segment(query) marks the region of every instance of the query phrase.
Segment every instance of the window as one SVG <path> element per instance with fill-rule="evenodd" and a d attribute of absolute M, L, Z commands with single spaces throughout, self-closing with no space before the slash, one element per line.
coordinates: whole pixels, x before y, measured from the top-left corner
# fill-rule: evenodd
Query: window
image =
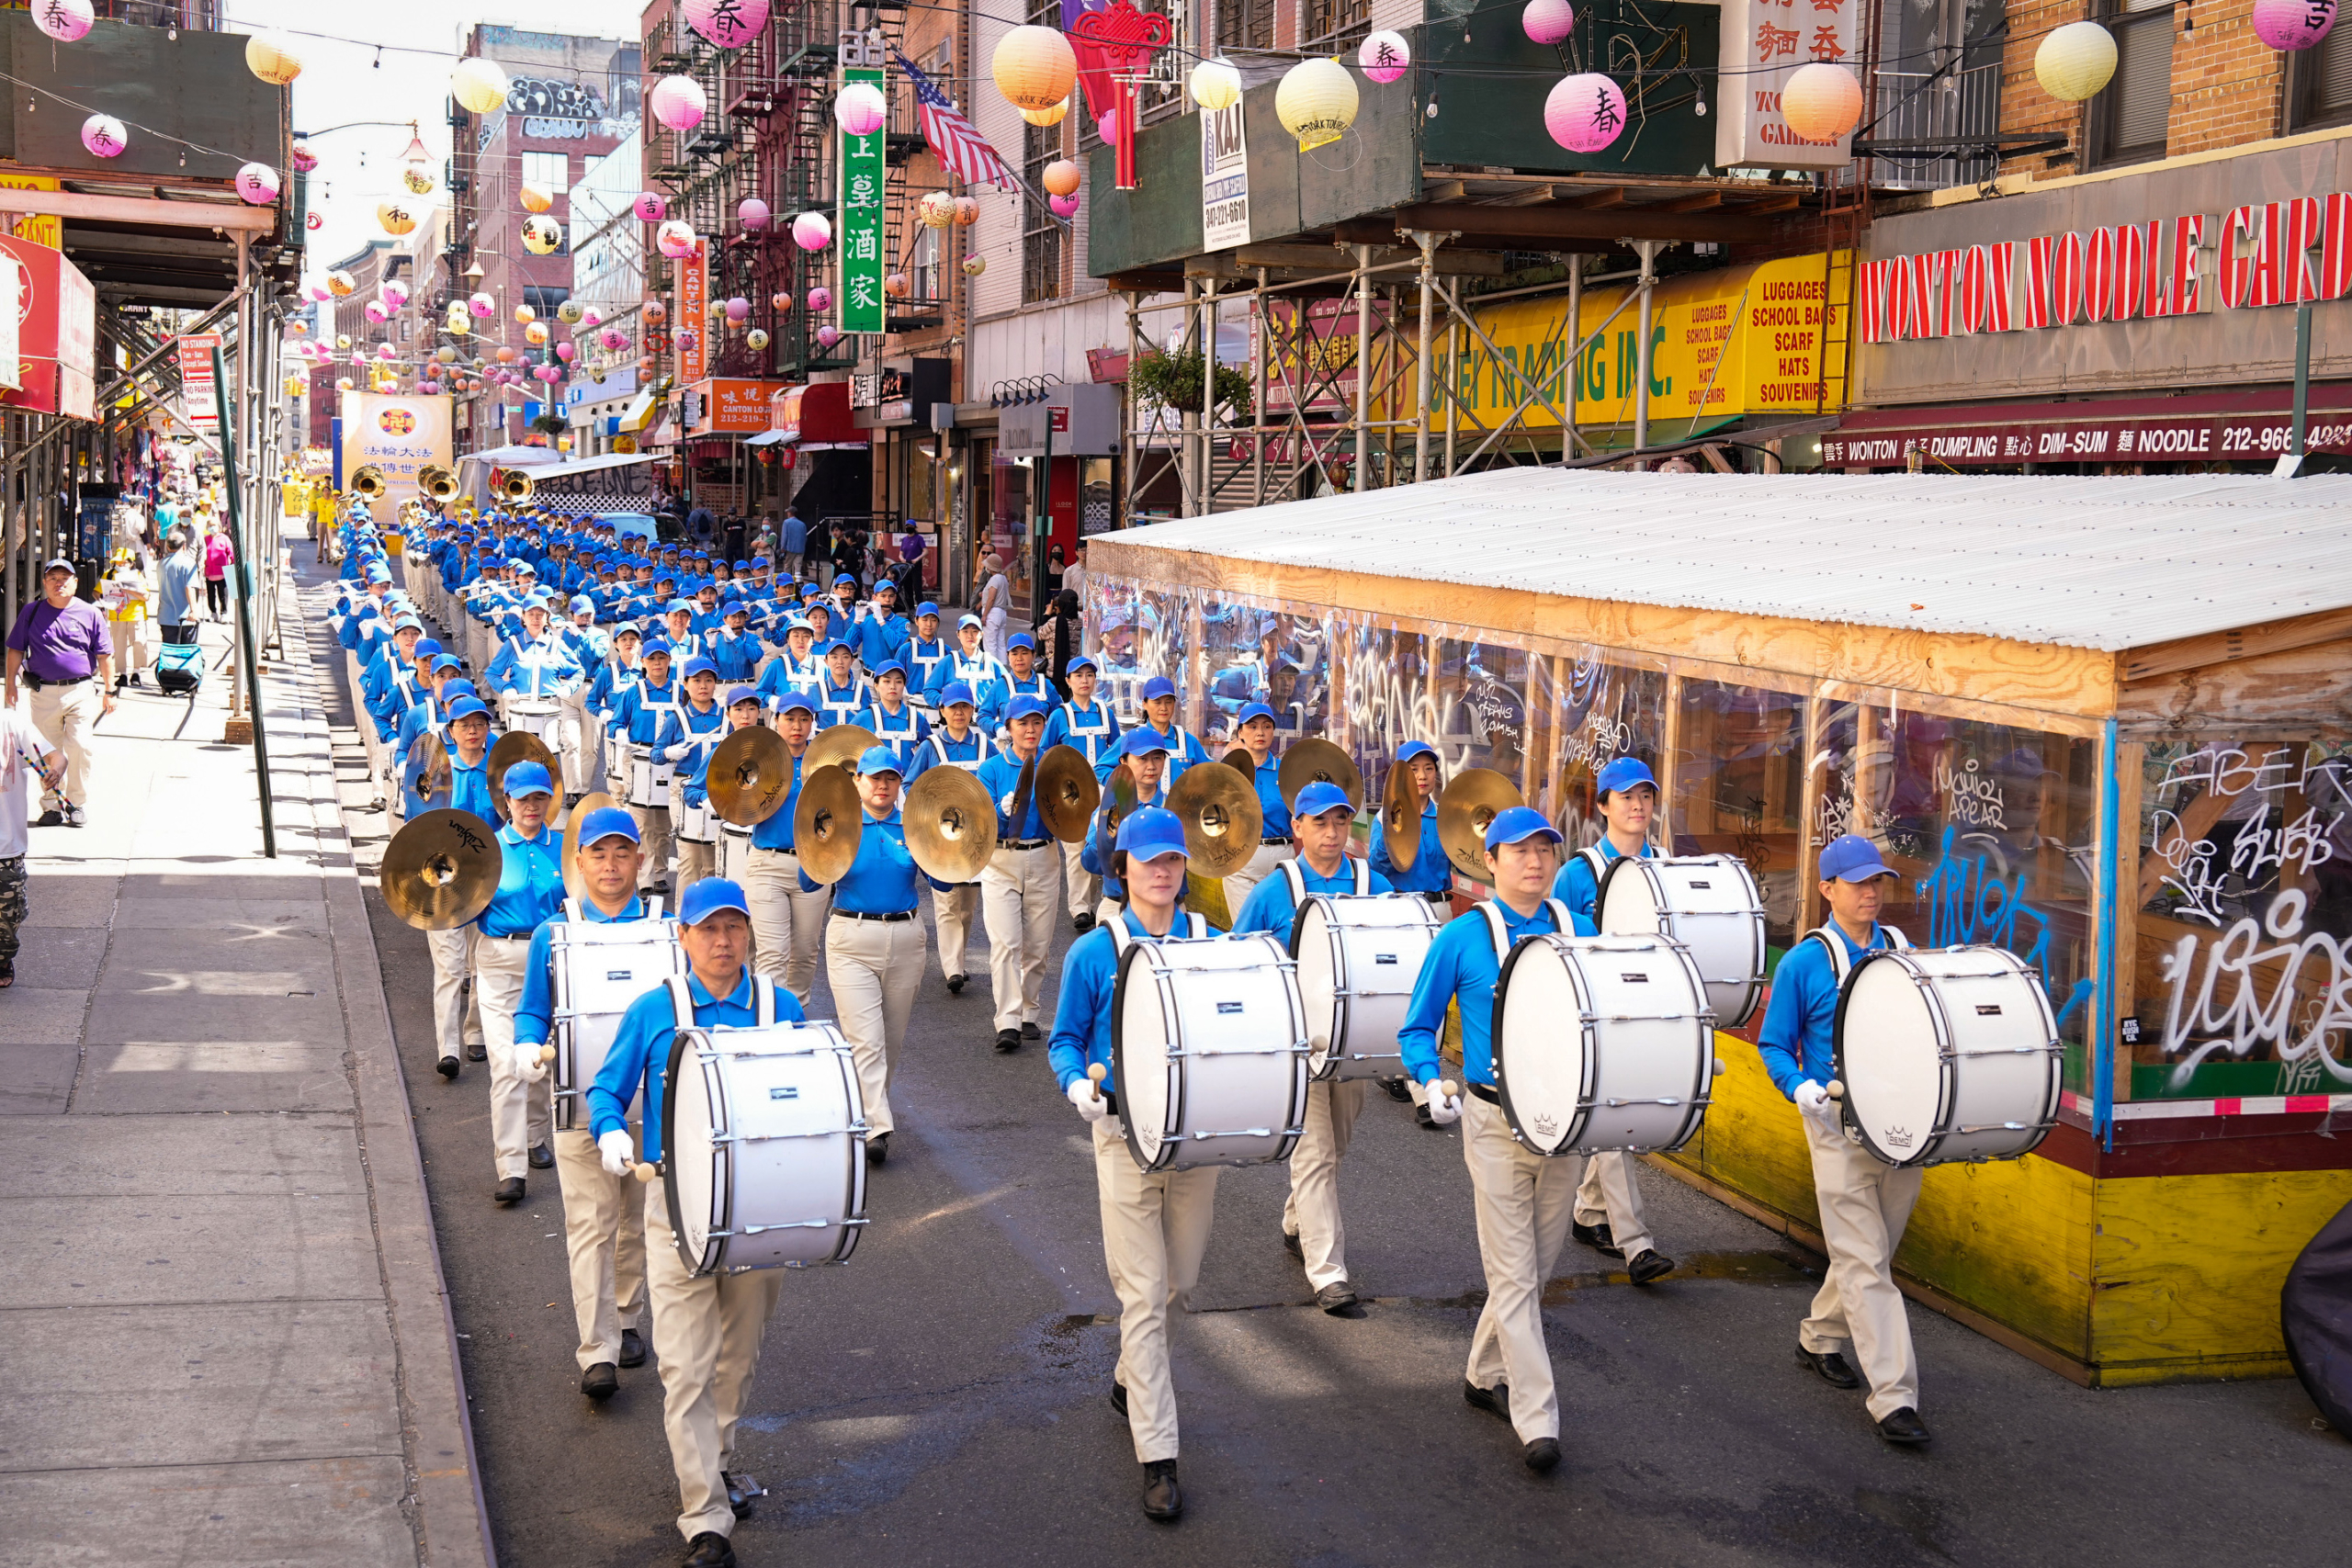
<path fill-rule="evenodd" d="M 916 301 L 936 301 L 945 299 L 940 270 L 942 231 L 925 225 L 921 228 L 916 240 L 911 271 L 912 295 Z"/>
<path fill-rule="evenodd" d="M 2290 129 L 2302 130 L 2352 122 L 2352 27 L 2333 27 L 2318 46 L 2295 52 L 2290 58 Z"/>
<path fill-rule="evenodd" d="M 1351 51 L 1370 30 L 1370 0 L 1306 0 L 1303 24 L 1306 37 L 1301 47 L 1309 53 L 1336 52 L 1344 48 Z"/>
<path fill-rule="evenodd" d="M 1222 49 L 1272 50 L 1274 46 L 1275 0 L 1224 0 L 1217 12 L 1218 41 Z"/>
<path fill-rule="evenodd" d="M 2170 75 L 2175 28 L 2174 0 L 2107 0 L 2108 9 L 2100 19 L 2115 38 L 2120 56 L 2113 79 L 2093 102 L 2091 139 L 2097 164 L 2101 166 L 2162 157 L 2166 148 L 2171 93 Z"/>
<path fill-rule="evenodd" d="M 526 151 L 520 153 L 520 177 L 524 183 L 538 186 L 560 197 L 568 192 L 571 184 L 569 154 L 560 152 Z"/>

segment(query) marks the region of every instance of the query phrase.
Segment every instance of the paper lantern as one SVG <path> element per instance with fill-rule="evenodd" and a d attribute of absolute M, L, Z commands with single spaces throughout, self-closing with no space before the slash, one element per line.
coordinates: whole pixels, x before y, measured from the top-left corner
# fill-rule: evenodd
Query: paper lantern
<path fill-rule="evenodd" d="M 380 360 L 389 361 L 396 357 L 396 351 L 393 345 L 388 342 L 378 345 L 377 357 Z"/>
<path fill-rule="evenodd" d="M 678 348 L 683 351 L 693 350 L 700 341 L 699 333 L 693 329 L 681 327 L 673 336 Z"/>
<path fill-rule="evenodd" d="M 575 358 L 577 351 L 574 344 L 567 341 L 558 343 L 555 346 L 555 353 L 561 361 L 570 362 Z"/>
<path fill-rule="evenodd" d="M 789 312 L 793 308 L 793 297 L 787 292 L 776 292 L 771 296 L 771 306 L 780 313 Z"/>
<path fill-rule="evenodd" d="M 550 336 L 549 328 L 543 322 L 534 321 L 525 326 L 524 336 L 526 343 L 534 346 L 541 346 L 547 344 Z"/>
<path fill-rule="evenodd" d="M 495 314 L 495 302 L 492 296 L 485 292 L 477 292 L 470 296 L 467 303 L 471 314 L 478 319 L 488 319 Z"/>
<path fill-rule="evenodd" d="M 1069 114 L 1069 100 L 1066 98 L 1051 107 L 1044 110 L 1022 109 L 1017 111 L 1027 124 L 1047 128 L 1059 124 Z"/>
<path fill-rule="evenodd" d="M 650 325 L 659 325 L 665 321 L 668 314 L 666 305 L 662 299 L 648 299 L 641 308 L 642 319 Z"/>
<path fill-rule="evenodd" d="M 453 345 L 445 344 L 435 351 L 435 361 L 445 364 L 455 364 L 458 357 L 458 350 Z"/>
<path fill-rule="evenodd" d="M 754 351 L 763 351 L 768 348 L 772 340 L 770 334 L 763 329 L 753 328 L 745 334 L 745 342 L 748 347 Z"/>
<path fill-rule="evenodd" d="M 1048 196 L 1048 207 L 1055 216 L 1065 219 L 1073 218 L 1080 210 L 1080 201 L 1077 196 Z"/>
<path fill-rule="evenodd" d="M 77 41 L 88 33 L 94 22 L 94 9 L 91 0 L 36 0 L 31 8 L 34 22 L 40 31 L 54 39 L 67 42 Z"/>
<path fill-rule="evenodd" d="M 413 163 L 404 166 L 401 178 L 403 187 L 413 195 L 422 196 L 431 194 L 435 186 L 435 177 L 429 166 Z"/>
<path fill-rule="evenodd" d="M 644 355 L 639 357 L 636 363 L 636 369 L 641 375 L 650 375 L 657 365 L 652 355 Z"/>
<path fill-rule="evenodd" d="M 347 270 L 337 269 L 330 272 L 326 280 L 331 294 L 335 298 L 346 298 L 356 291 L 356 280 Z"/>
<path fill-rule="evenodd" d="M 518 201 L 526 212 L 535 214 L 547 213 L 554 203 L 554 194 L 544 186 L 525 182 L 518 189 Z"/>
<path fill-rule="evenodd" d="M 769 18 L 769 0 L 685 0 L 681 8 L 691 29 L 724 51 L 740 49 L 758 36 Z"/>
<path fill-rule="evenodd" d="M 605 349 L 618 351 L 628 346 L 628 337 L 625 332 L 615 328 L 606 328 L 600 334 L 599 341 Z"/>
<path fill-rule="evenodd" d="M 835 118 L 842 130 L 850 136 L 865 136 L 881 130 L 888 118 L 888 103 L 879 88 L 871 83 L 859 82 L 847 85 L 836 95 L 832 107 Z"/>
<path fill-rule="evenodd" d="M 1859 123 L 1863 105 L 1861 85 L 1852 72 L 1841 64 L 1818 62 L 1801 66 L 1788 79 L 1781 91 L 1782 114 L 1791 130 L 1810 141 L 1831 142 L 1845 135 Z"/>
<path fill-rule="evenodd" d="M 1067 197 L 1074 195 L 1080 187 L 1081 181 L 1081 169 L 1074 161 L 1064 159 L 1047 164 L 1040 174 L 1041 184 L 1050 195 Z"/>
<path fill-rule="evenodd" d="M 451 335 L 461 337 L 469 335 L 470 332 L 470 321 L 463 312 L 462 307 L 453 309 L 445 324 L 444 330 Z"/>
<path fill-rule="evenodd" d="M 1396 31 L 1383 29 L 1368 34 L 1361 46 L 1357 57 L 1359 66 L 1369 79 L 1385 85 L 1400 79 L 1410 66 L 1411 55 L 1407 40 Z"/>
<path fill-rule="evenodd" d="M 536 321 L 538 318 L 536 310 L 529 303 L 516 305 L 514 311 L 514 319 L 518 324 L 528 325 Z"/>
<path fill-rule="evenodd" d="M 1555 45 L 1568 37 L 1575 26 L 1575 13 L 1568 0 L 1529 0 L 1521 13 L 1521 28 L 1529 39 L 1541 45 Z"/>
<path fill-rule="evenodd" d="M 707 107 L 707 96 L 701 85 L 692 78 L 681 75 L 669 75 L 657 80 L 646 99 L 647 107 L 657 121 L 670 130 L 682 131 L 692 129 L 705 118 Z"/>
<path fill-rule="evenodd" d="M 955 198 L 955 220 L 958 226 L 969 226 L 976 223 L 980 214 L 980 206 L 976 198 L 967 196 L 961 196 Z"/>
<path fill-rule="evenodd" d="M 286 334 L 298 339 L 306 337 L 311 330 L 308 321 L 296 317 L 287 322 L 285 328 Z"/>
<path fill-rule="evenodd" d="M 1025 25 L 1011 29 L 999 42 L 991 58 L 991 73 L 1000 93 L 1018 108 L 1043 110 L 1068 97 L 1077 79 L 1077 60 L 1070 42 L 1058 29 L 1035 25 Z"/>
<path fill-rule="evenodd" d="M 1278 86 L 1275 103 L 1277 119 L 1297 141 L 1301 152 L 1338 141 L 1353 122 L 1358 107 L 1358 90 L 1351 74 L 1333 59 L 1312 59 L 1300 62 L 1285 73 Z"/>
<path fill-rule="evenodd" d="M 320 161 L 306 141 L 296 141 L 291 148 L 291 165 L 296 172 L 302 173 L 313 172 L 318 166 Z"/>
<path fill-rule="evenodd" d="M 390 308 L 397 310 L 405 305 L 411 298 L 409 288 L 397 280 L 389 280 L 379 287 L 379 295 Z"/>
<path fill-rule="evenodd" d="M 747 231 L 763 230 L 771 220 L 772 213 L 768 204 L 756 197 L 748 197 L 739 203 L 737 213 L 739 222 Z"/>
<path fill-rule="evenodd" d="M 450 75 L 451 94 L 464 108 L 477 115 L 488 115 L 504 107 L 512 86 L 504 70 L 493 61 L 479 57 L 469 57 L 459 62 Z"/>
<path fill-rule="evenodd" d="M 1097 129 L 1099 139 L 1107 143 L 1116 143 L 1118 114 L 1114 111 L 1105 113 L 1097 118 Z"/>
<path fill-rule="evenodd" d="M 886 276 L 883 285 L 885 295 L 898 299 L 909 298 L 911 293 L 911 281 L 906 273 L 894 272 Z"/>
<path fill-rule="evenodd" d="M 1611 78 L 1600 73 L 1588 73 L 1564 77 L 1549 93 L 1544 110 L 1545 129 L 1562 147 L 1580 154 L 1603 151 L 1616 141 L 1626 124 L 1627 107 L 1623 94 Z"/>
<path fill-rule="evenodd" d="M 315 209 L 305 213 L 305 228 L 315 232 L 323 227 L 323 215 Z"/>
<path fill-rule="evenodd" d="M 576 301 L 568 299 L 558 306 L 556 312 L 559 320 L 567 324 L 577 324 L 581 322 L 584 314 L 583 307 Z"/>
<path fill-rule="evenodd" d="M 584 326 L 594 327 L 600 325 L 604 320 L 603 313 L 592 305 L 581 308 L 580 321 Z"/>
<path fill-rule="evenodd" d="M 267 205 L 277 201 L 280 186 L 278 173 L 267 164 L 248 163 L 240 169 L 235 177 L 235 187 L 240 198 L 251 205 Z"/>
<path fill-rule="evenodd" d="M 2332 28 L 2337 11 L 2336 0 L 2254 0 L 2253 25 L 2257 37 L 2270 48 L 2284 52 L 2302 51 L 2319 44 Z"/>
<path fill-rule="evenodd" d="M 741 297 L 732 297 L 724 303 L 724 313 L 729 321 L 739 324 L 747 320 L 752 312 L 752 305 L 748 299 Z"/>
<path fill-rule="evenodd" d="M 335 340 L 335 346 L 337 350 L 349 350 L 352 346 L 352 341 L 348 334 L 339 333 Z"/>
<path fill-rule="evenodd" d="M 337 378 L 334 385 L 337 389 L 343 391 L 348 391 L 355 389 L 355 382 L 351 378 L 345 377 Z"/>
<path fill-rule="evenodd" d="M 2043 90 L 2060 101 L 2081 102 L 2097 95 L 2111 80 L 2119 59 L 2114 37 L 2097 22 L 2078 21 L 2057 28 L 2044 37 L 2034 58 L 2035 74 Z"/>
<path fill-rule="evenodd" d="M 919 217 L 926 226 L 935 229 L 945 229 L 955 220 L 955 197 L 945 191 L 934 191 L 925 195 L 919 206 Z"/>
<path fill-rule="evenodd" d="M 255 77 L 273 85 L 289 85 L 302 72 L 303 62 L 291 39 L 282 34 L 272 32 L 249 37 L 243 52 L 249 69 Z"/>
<path fill-rule="evenodd" d="M 562 237 L 560 227 L 551 219 L 541 215 L 532 215 L 524 220 L 521 232 L 526 250 L 535 254 L 549 254 L 554 253 L 560 243 Z"/>
<path fill-rule="evenodd" d="M 825 249 L 831 241 L 831 226 L 830 219 L 824 212 L 809 211 L 796 217 L 791 227 L 792 237 L 797 244 L 805 251 L 812 253 Z"/>
<path fill-rule="evenodd" d="M 666 219 L 666 199 L 662 194 L 649 189 L 640 192 L 634 200 L 633 209 L 636 217 L 645 222 L 659 223 Z"/>
<path fill-rule="evenodd" d="M 127 130 L 119 119 L 103 113 L 91 115 L 81 127 L 81 141 L 86 151 L 98 157 L 111 158 L 119 155 L 127 147 Z"/>
<path fill-rule="evenodd" d="M 363 305 L 363 313 L 370 322 L 380 323 L 388 321 L 391 313 L 390 310 L 380 300 L 369 300 Z"/>
<path fill-rule="evenodd" d="M 842 334 L 837 328 L 829 324 L 820 328 L 817 334 L 818 341 L 822 347 L 830 348 L 838 344 Z"/>
<path fill-rule="evenodd" d="M 1224 110 L 1240 100 L 1244 84 L 1238 69 L 1230 61 L 1221 58 L 1204 60 L 1194 66 L 1188 78 L 1188 90 L 1197 106 L 1213 112 Z"/>
<path fill-rule="evenodd" d="M 984 256 L 976 254 L 965 257 L 961 264 L 961 269 L 967 277 L 977 278 L 984 273 L 987 267 L 987 262 Z"/>
<path fill-rule="evenodd" d="M 406 236 L 417 228 L 417 216 L 405 205 L 395 201 L 379 204 L 376 213 L 379 224 L 387 234 L 396 237 Z"/>
<path fill-rule="evenodd" d="M 806 295 L 806 307 L 811 314 L 821 314 L 831 309 L 833 296 L 828 288 L 820 286 L 809 288 Z"/>
<path fill-rule="evenodd" d="M 493 358 L 501 364 L 513 362 L 517 356 L 517 351 L 510 346 L 502 344 L 494 351 Z"/>
<path fill-rule="evenodd" d="M 663 256 L 672 259 L 683 259 L 693 255 L 696 243 L 696 237 L 690 224 L 679 220 L 671 220 L 661 224 L 656 234 L 657 248 Z"/>

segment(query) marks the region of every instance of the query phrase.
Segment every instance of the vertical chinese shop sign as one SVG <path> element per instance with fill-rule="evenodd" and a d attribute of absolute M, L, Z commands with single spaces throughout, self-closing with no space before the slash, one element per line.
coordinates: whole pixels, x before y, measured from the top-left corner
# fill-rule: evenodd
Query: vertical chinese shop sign
<path fill-rule="evenodd" d="M 679 378 L 687 385 L 706 378 L 709 372 L 709 336 L 713 325 L 707 321 L 708 306 L 707 240 L 697 240 L 691 255 L 680 259 L 677 275 L 679 301 L 677 326 L 681 339 L 678 349 Z"/>
<path fill-rule="evenodd" d="M 839 209 L 840 285 L 836 297 L 837 326 L 842 333 L 882 333 L 886 329 L 884 291 L 886 138 L 883 129 L 858 137 L 841 131 Z M 841 73 L 841 86 L 865 81 L 888 93 L 886 71 L 878 65 L 846 66 Z"/>
<path fill-rule="evenodd" d="M 1865 0 L 1723 0 L 1720 16 L 1722 77 L 1716 128 L 1717 168 L 1836 168 L 1851 161 L 1851 132 L 1826 142 L 1804 139 L 1788 125 L 1781 107 L 1781 89 L 1801 66 L 1819 62 L 1854 66 L 1857 51 L 1856 17 Z"/>

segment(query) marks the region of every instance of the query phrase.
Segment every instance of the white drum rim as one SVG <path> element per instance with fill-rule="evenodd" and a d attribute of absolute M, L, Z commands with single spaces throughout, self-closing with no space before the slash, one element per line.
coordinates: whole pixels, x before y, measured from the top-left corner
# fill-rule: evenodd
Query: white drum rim
<path fill-rule="evenodd" d="M 1131 969 L 1138 963 L 1150 964 L 1151 943 L 1131 942 L 1119 955 L 1112 987 L 1112 1069 L 1116 1086 L 1114 1092 L 1125 1098 L 1130 1079 L 1125 1037 L 1123 998 Z M 1118 1101 L 1123 1137 L 1139 1169 L 1148 1174 L 1169 1168 L 1175 1158 L 1178 1144 L 1165 1124 L 1160 1130 L 1157 1153 L 1148 1157 L 1137 1141 L 1134 1118 L 1129 1112 L 1127 1099 Z M 1169 1098 L 1166 1122 L 1175 1125 L 1182 1125 L 1186 1075 L 1175 1073 L 1174 1091 Z M 1181 1040 L 1181 1034 L 1167 1015 L 1167 999 L 1163 992 L 1158 998 L 1171 1038 Z"/>
<path fill-rule="evenodd" d="M 1335 975 L 1344 983 L 1348 978 L 1345 946 L 1332 933 L 1342 927 L 1330 918 L 1339 899 L 1357 897 L 1409 898 L 1419 906 L 1431 941 L 1443 926 L 1430 912 L 1430 906 L 1417 895 L 1360 895 L 1311 892 L 1295 908 L 1285 948 L 1295 963 L 1300 956 L 1309 909 L 1320 907 L 1324 913 L 1325 940 L 1329 943 Z M 1319 1059 L 1311 1050 L 1307 1057 L 1309 1082 L 1336 1081 L 1346 1059 L 1343 1049 L 1351 1027 L 1352 987 L 1342 984 L 1336 996 L 1329 1042 Z M 1312 1020 L 1306 1022 L 1311 1039 Z"/>
<path fill-rule="evenodd" d="M 1652 886 L 1654 905 L 1663 908 L 1664 900 L 1656 896 L 1661 889 L 1657 869 L 1660 862 L 1707 860 L 1736 865 L 1754 886 L 1755 872 L 1736 856 L 1721 853 L 1694 856 L 1621 855 L 1608 864 L 1597 885 L 1593 916 L 1595 927 L 1601 926 L 1609 890 L 1621 867 L 1633 863 Z M 1719 1031 L 1735 1032 L 1746 1026 L 1755 1016 L 1767 993 L 1770 977 L 1765 969 L 1770 945 L 1761 913 L 1761 888 L 1758 888 L 1759 913 L 1754 923 L 1755 972 L 1747 984 L 1745 1006 L 1736 1018 L 1716 1017 L 1714 1027 Z M 1702 974 L 1702 994 L 1706 977 Z"/>
<path fill-rule="evenodd" d="M 1489 1017 L 1490 1066 L 1496 1080 L 1497 1096 L 1513 1140 L 1544 1158 L 1565 1157 L 1577 1154 L 1576 1147 L 1591 1119 L 1592 1106 L 1580 1101 L 1556 1148 L 1545 1151 L 1530 1141 L 1520 1132 L 1521 1117 L 1513 1103 L 1507 1073 L 1498 1046 L 1503 1036 L 1501 1029 L 1510 980 L 1521 958 L 1530 951 L 1566 941 L 1559 933 L 1547 933 L 1516 943 L 1503 960 L 1494 990 Z M 1583 1016 L 1590 1013 L 1595 1003 L 1577 964 L 1562 962 L 1578 1001 L 1577 1047 L 1582 1059 L 1581 1082 L 1590 1085 L 1596 1074 L 1594 1031 Z"/>

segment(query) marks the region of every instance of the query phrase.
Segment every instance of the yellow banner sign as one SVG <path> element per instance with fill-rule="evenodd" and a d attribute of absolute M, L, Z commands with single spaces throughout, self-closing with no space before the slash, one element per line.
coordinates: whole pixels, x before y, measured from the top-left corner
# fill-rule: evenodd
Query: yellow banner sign
<path fill-rule="evenodd" d="M 15 237 L 55 250 L 62 249 L 62 219 L 52 215 L 21 214 L 15 217 L 7 231 Z M 56 177 L 0 173 L 0 190 L 57 191 L 62 187 Z"/>

